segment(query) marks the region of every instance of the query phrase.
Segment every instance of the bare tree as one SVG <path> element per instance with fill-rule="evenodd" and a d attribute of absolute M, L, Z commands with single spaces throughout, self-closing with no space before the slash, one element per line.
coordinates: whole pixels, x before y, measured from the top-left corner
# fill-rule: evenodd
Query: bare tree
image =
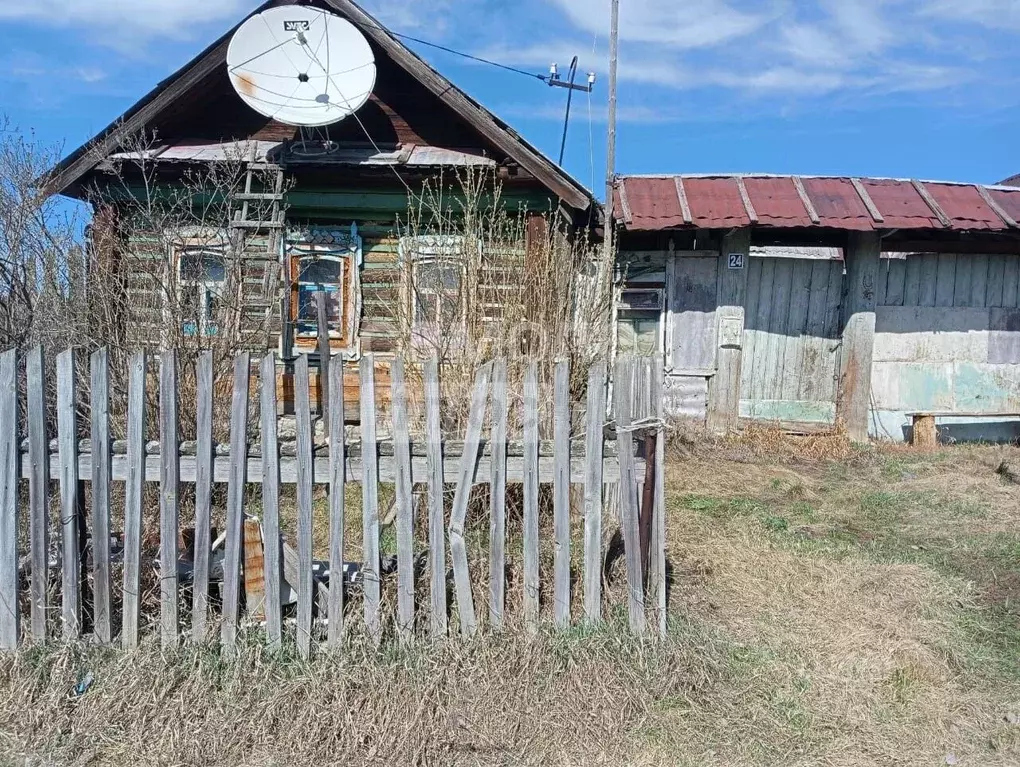
<path fill-rule="evenodd" d="M 0 116 L 0 349 L 21 348 L 38 343 L 50 345 L 66 334 L 69 325 L 76 325 L 77 302 L 84 284 L 85 261 L 82 220 L 75 207 L 49 195 L 46 186 L 49 173 L 59 159 L 59 151 L 20 131 L 5 117 Z"/>

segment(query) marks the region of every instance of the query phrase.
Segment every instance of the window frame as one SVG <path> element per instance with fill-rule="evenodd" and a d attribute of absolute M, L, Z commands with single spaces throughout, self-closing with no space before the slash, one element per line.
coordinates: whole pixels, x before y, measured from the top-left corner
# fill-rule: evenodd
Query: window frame
<path fill-rule="evenodd" d="M 201 240 L 196 238 L 187 240 L 174 247 L 174 270 L 177 305 L 180 310 L 180 331 L 184 337 L 204 339 L 220 337 L 224 331 L 222 318 L 216 318 L 209 308 L 208 294 L 211 287 L 218 287 L 218 296 L 221 301 L 227 297 L 228 279 L 227 248 L 219 239 Z M 199 256 L 204 260 L 210 255 L 222 263 L 223 277 L 218 280 L 187 278 L 182 271 L 186 257 Z M 193 318 L 183 316 L 183 292 L 186 287 L 194 287 L 198 292 L 197 315 Z M 189 332 L 186 326 L 194 321 L 194 332 Z M 214 332 L 210 332 L 210 326 L 214 326 Z"/>
<path fill-rule="evenodd" d="M 314 333 L 300 332 L 299 326 L 309 322 L 300 318 L 302 285 L 301 276 L 302 264 L 309 260 L 336 261 L 340 266 L 339 280 L 334 291 L 339 294 L 337 299 L 339 320 L 329 325 L 329 345 L 331 350 L 356 355 L 359 347 L 358 329 L 361 311 L 360 294 L 360 270 L 362 263 L 362 238 L 358 235 L 356 225 L 349 230 L 314 228 L 288 232 L 285 240 L 284 251 L 287 279 L 288 315 L 284 320 L 289 326 L 288 334 L 294 347 L 300 351 L 314 352 L 318 345 L 317 318 L 311 322 L 317 327 Z"/>
<path fill-rule="evenodd" d="M 438 334 L 446 330 L 456 330 L 463 334 L 467 332 L 468 298 L 468 288 L 467 284 L 469 261 L 473 255 L 466 252 L 467 238 L 461 235 L 420 235 L 402 237 L 399 246 L 399 257 L 407 272 L 407 297 L 406 304 L 410 313 L 410 331 L 413 338 L 435 341 Z M 452 267 L 459 271 L 460 279 L 458 319 L 448 327 L 438 319 L 434 322 L 419 322 L 420 296 L 418 270 L 421 266 Z M 477 244 L 477 254 L 481 252 L 480 240 Z M 445 295 L 429 291 L 429 295 Z"/>
<path fill-rule="evenodd" d="M 660 283 L 632 283 L 621 288 L 617 304 L 616 317 L 616 347 L 620 348 L 620 329 L 625 322 L 632 326 L 635 321 L 653 321 L 657 323 L 656 338 L 656 351 L 652 354 L 664 354 L 665 347 L 666 301 L 666 287 Z M 648 301 L 636 306 L 626 298 L 628 294 L 654 294 L 654 305 Z M 638 355 L 637 349 L 620 353 Z"/>

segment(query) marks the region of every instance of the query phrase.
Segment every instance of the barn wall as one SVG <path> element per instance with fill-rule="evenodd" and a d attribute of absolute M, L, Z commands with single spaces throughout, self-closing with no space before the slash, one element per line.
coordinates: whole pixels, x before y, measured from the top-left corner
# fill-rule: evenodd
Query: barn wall
<path fill-rule="evenodd" d="M 876 328 L 872 391 L 872 436 L 899 441 L 909 437 L 909 412 L 960 412 L 961 417 L 939 419 L 948 438 L 1000 440 L 1020 436 L 1018 419 L 993 415 L 1020 411 L 1020 256 L 927 254 L 882 260 L 877 290 Z M 980 414 L 993 414 L 990 418 L 976 418 Z"/>

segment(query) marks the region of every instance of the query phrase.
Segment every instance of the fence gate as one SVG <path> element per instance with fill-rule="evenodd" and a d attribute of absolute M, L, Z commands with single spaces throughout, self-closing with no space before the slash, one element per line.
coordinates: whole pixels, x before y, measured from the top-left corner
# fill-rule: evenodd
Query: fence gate
<path fill-rule="evenodd" d="M 324 436 L 316 439 L 309 395 L 309 357 L 295 362 L 296 435 L 284 440 L 279 431 L 275 354 L 263 358 L 253 402 L 251 357 L 242 353 L 234 359 L 232 380 L 214 381 L 212 356 L 204 352 L 195 361 L 195 440 L 181 443 L 179 354 L 171 350 L 155 361 L 140 351 L 128 362 L 126 403 L 111 402 L 109 355 L 102 349 L 90 356 L 86 403 L 71 349 L 56 357 L 56 423 L 47 420 L 46 361 L 38 348 L 23 362 L 14 350 L 0 356 L 0 649 L 14 650 L 27 638 L 44 642 L 56 631 L 71 641 L 89 632 L 101 643 L 134 647 L 154 628 L 165 646 L 175 646 L 183 636 L 202 643 L 216 633 L 225 649 L 235 646 L 241 626 L 259 626 L 271 648 L 292 640 L 305 658 L 319 642 L 336 647 L 353 630 L 365 631 L 378 643 L 389 637 L 405 642 L 446 634 L 452 622 L 464 636 L 505 626 L 508 604 L 522 604 L 522 621 L 530 627 L 550 618 L 556 627 L 602 620 L 607 601 L 603 589 L 604 542 L 617 523 L 602 513 L 609 488 L 618 486 L 626 565 L 626 608 L 632 630 L 665 632 L 666 584 L 661 360 L 620 359 L 615 374 L 615 423 L 606 424 L 608 371 L 604 362 L 591 366 L 581 395 L 572 399 L 570 363 L 494 360 L 476 370 L 463 432 L 443 432 L 444 417 L 439 362 L 391 363 L 390 413 L 379 415 L 373 355 L 360 360 L 360 433 L 355 440 L 344 424 L 344 363 L 336 356 L 320 371 L 329 384 Z M 381 552 L 381 490 L 392 497 L 396 551 L 390 562 Z M 507 541 L 508 487 L 523 501 L 522 541 Z M 361 523 L 353 531 L 345 508 L 347 484 L 360 485 Z M 316 562 L 313 541 L 317 515 L 328 528 L 328 557 Z M 229 445 L 214 443 L 214 416 L 229 408 Z M 111 412 L 124 413 L 123 441 L 111 441 Z M 482 503 L 489 523 L 482 536 L 468 524 Z M 520 550 L 522 578 L 507 582 L 507 564 Z M 214 509 L 213 487 L 227 484 L 226 507 Z M 158 503 L 146 507 L 146 485 L 158 485 Z M 551 572 L 540 567 L 543 546 L 553 551 Z M 147 400 L 158 391 L 158 410 L 147 420 Z M 315 505 L 315 487 L 328 489 L 325 507 Z M 293 546 L 281 535 L 284 528 L 297 531 Z M 294 486 L 293 504 L 282 503 L 287 486 Z M 213 517 L 224 519 L 222 534 L 214 535 Z M 584 501 L 571 509 L 571 486 Z M 360 538 L 357 563 L 348 539 Z M 229 403 L 214 400 L 214 393 L 230 391 Z M 583 541 L 578 557 L 572 557 L 573 540 Z M 519 589 L 519 600 L 508 601 L 508 588 Z M 584 535 L 572 536 L 572 518 Z"/>

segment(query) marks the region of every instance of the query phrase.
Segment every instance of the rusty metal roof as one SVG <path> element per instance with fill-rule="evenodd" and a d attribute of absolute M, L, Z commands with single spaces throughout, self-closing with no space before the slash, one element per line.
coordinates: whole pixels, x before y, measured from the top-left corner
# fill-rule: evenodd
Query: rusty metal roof
<path fill-rule="evenodd" d="M 850 231 L 897 230 L 1020 232 L 1020 188 L 897 179 L 756 175 L 683 175 L 679 176 L 623 176 L 616 182 L 616 216 L 629 231 L 656 231 L 681 228 L 722 229 L 752 226 L 770 228 L 820 228 Z"/>

